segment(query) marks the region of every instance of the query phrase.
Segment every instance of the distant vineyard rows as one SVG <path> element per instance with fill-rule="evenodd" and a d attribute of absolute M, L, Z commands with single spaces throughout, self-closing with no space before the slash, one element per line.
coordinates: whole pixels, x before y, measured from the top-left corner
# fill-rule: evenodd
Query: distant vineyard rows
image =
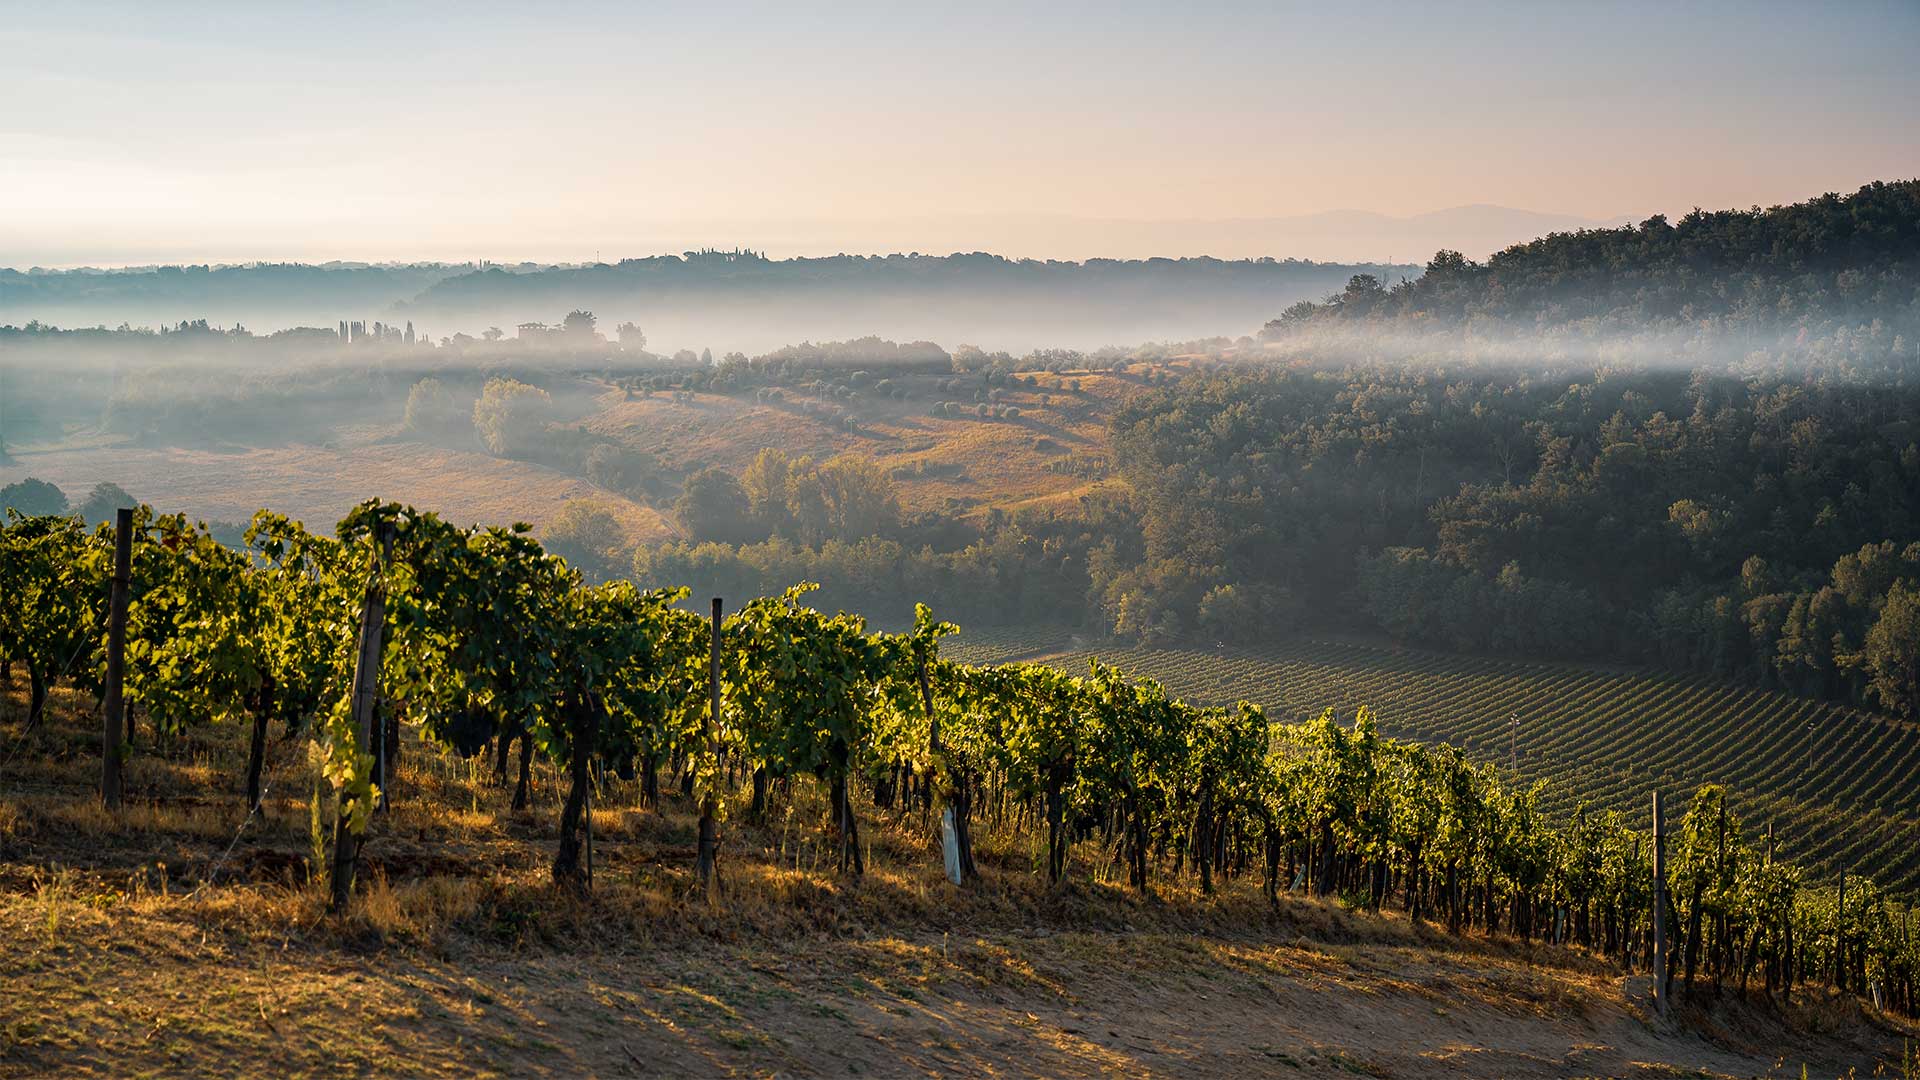
<path fill-rule="evenodd" d="M 1757 830 L 1772 822 L 1781 853 L 1833 877 L 1843 870 L 1872 875 L 1896 892 L 1920 893 L 1920 728 L 1827 703 L 1701 679 L 1543 663 L 1528 663 L 1327 641 L 1298 641 L 1258 650 L 1153 648 L 1082 640 L 1059 628 L 967 628 L 944 652 L 969 663 L 1039 659 L 1077 675 L 1093 656 L 1164 683 L 1171 694 L 1198 703 L 1258 702 L 1279 718 L 1298 719 L 1332 706 L 1345 716 L 1363 704 L 1373 708 L 1384 734 L 1459 746 L 1477 760 L 1505 765 L 1514 758 L 1523 777 L 1553 780 L 1545 808 L 1559 817 L 1571 814 L 1581 802 L 1645 818 L 1645 793 L 1656 781 L 1673 791 L 1713 782 L 1727 785 L 1740 817 Z"/>

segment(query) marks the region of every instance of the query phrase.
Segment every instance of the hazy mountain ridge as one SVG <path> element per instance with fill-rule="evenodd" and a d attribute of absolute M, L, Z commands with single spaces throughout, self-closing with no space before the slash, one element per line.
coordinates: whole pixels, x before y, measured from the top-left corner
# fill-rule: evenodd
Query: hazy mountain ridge
<path fill-rule="evenodd" d="M 492 269 L 441 280 L 401 311 L 421 324 L 465 326 L 488 317 L 507 325 L 573 307 L 589 307 L 606 320 L 638 320 L 655 342 L 759 350 L 798 340 L 840 339 L 871 333 L 898 340 L 972 341 L 990 347 L 1023 349 L 1058 344 L 1085 346 L 1245 333 L 1286 302 L 1327 295 L 1361 272 L 1394 279 L 1417 273 L 1415 266 L 1201 258 L 1069 262 L 1017 260 L 981 253 L 940 256 L 841 256 L 772 260 L 748 253 L 700 253 L 688 258 L 663 257 L 518 274 Z"/>
<path fill-rule="evenodd" d="M 1261 218 L 1164 221 L 1047 217 L 933 218 L 875 226 L 860 245 L 886 255 L 801 255 L 773 260 L 752 252 L 691 251 L 602 262 L 267 263 L 20 270 L 0 268 L 0 322 L 68 325 L 168 325 L 197 318 L 264 331 L 397 315 L 441 335 L 553 319 L 578 306 L 593 309 L 606 320 L 640 322 L 657 343 L 757 350 L 804 338 L 845 338 L 871 333 L 1018 349 L 1244 334 L 1292 303 L 1336 293 L 1354 274 L 1370 273 L 1389 283 L 1418 274 L 1417 262 L 1438 249 L 1490 252 L 1543 234 L 1610 224 L 1574 216 L 1476 204 L 1402 217 L 1355 209 Z M 986 254 L 1034 247 L 1038 235 L 1049 250 L 1085 252 L 1204 252 L 1186 257 L 1035 259 Z M 836 228 L 820 222 L 802 248 L 830 250 Z"/>
<path fill-rule="evenodd" d="M 974 341 L 994 347 L 1023 349 L 1056 344 L 1095 345 L 1248 333 L 1290 302 L 1327 296 L 1360 272 L 1392 280 L 1418 273 L 1414 265 L 1210 258 L 1062 261 L 1017 260 L 983 253 L 771 259 L 752 252 L 694 252 L 584 265 L 417 265 L 335 268 L 288 264 L 0 275 L 0 321 L 77 325 L 162 324 L 204 318 L 216 325 L 242 323 L 260 331 L 373 316 L 410 320 L 438 334 L 552 321 L 575 307 L 594 310 L 605 324 L 637 320 L 658 344 L 758 351 L 803 339 L 840 339 L 875 333 L 900 340 Z"/>

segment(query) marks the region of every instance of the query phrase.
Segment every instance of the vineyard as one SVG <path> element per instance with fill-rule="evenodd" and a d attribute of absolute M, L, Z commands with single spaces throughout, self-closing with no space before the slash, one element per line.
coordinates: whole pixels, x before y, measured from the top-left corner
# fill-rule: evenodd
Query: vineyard
<path fill-rule="evenodd" d="M 1454 745 L 1479 762 L 1516 767 L 1521 778 L 1552 781 L 1542 808 L 1564 820 L 1583 803 L 1645 821 L 1648 789 L 1689 790 L 1708 783 L 1726 786 L 1730 802 L 1757 837 L 1772 825 L 1778 851 L 1830 879 L 1845 871 L 1871 876 L 1899 894 L 1920 892 L 1920 727 L 1818 701 L 1694 678 L 1460 656 L 1332 641 L 1301 641 L 1261 650 L 1156 649 L 1115 643 L 1098 649 L 1099 658 L 1161 682 L 1174 694 L 1199 703 L 1260 702 L 1274 715 L 1305 719 L 1329 707 L 1345 717 L 1366 704 L 1383 732 L 1398 738 Z M 970 629 L 947 650 L 979 664 L 1019 659 L 1080 671 L 1096 653 L 1063 629 Z"/>
<path fill-rule="evenodd" d="M 22 752 L 56 757 L 64 776 L 91 759 L 108 815 L 139 813 L 141 758 L 234 732 L 245 770 L 204 783 L 244 791 L 238 847 L 276 780 L 268 734 L 305 742 L 313 781 L 308 849 L 259 862 L 268 879 L 323 895 L 335 919 L 372 900 L 363 854 L 431 786 L 477 794 L 488 776 L 525 812 L 544 789 L 558 820 L 548 876 L 564 896 L 593 896 L 601 808 L 654 814 L 674 793 L 693 812 L 678 903 L 727 906 L 730 832 L 791 827 L 796 806 L 819 812 L 809 865 L 858 884 L 874 859 L 875 830 L 919 817 L 946 878 L 964 889 L 991 875 L 1023 875 L 1056 896 L 1090 886 L 1146 898 L 1171 889 L 1205 897 L 1254 891 L 1276 913 L 1285 894 L 1315 896 L 1365 914 L 1396 908 L 1417 924 L 1574 948 L 1637 971 L 1666 964 L 1658 996 L 1736 993 L 1782 1001 L 1831 987 L 1912 1016 L 1918 960 L 1911 910 L 1869 872 L 1869 845 L 1833 883 L 1756 838 L 1755 802 L 1711 781 L 1741 783 L 1812 705 L 1780 721 L 1773 699 L 1685 683 L 1464 660 L 1435 676 L 1431 659 L 1334 646 L 1256 664 L 1248 658 L 1122 649 L 1082 663 L 1028 637 L 1004 641 L 1039 661 L 991 664 L 923 606 L 912 628 L 889 634 L 806 606 L 806 588 L 696 613 L 683 590 L 588 584 L 519 528 L 458 528 L 399 504 L 366 502 L 326 537 L 263 510 L 236 552 L 184 521 L 139 511 L 90 533 L 72 518 L 11 518 L 0 541 L 0 645 L 8 668 L 25 667 L 30 700 L 0 766 L 14 821 L 33 813 L 35 792 L 14 780 Z M 1900 821 L 1899 759 L 1873 766 L 1830 728 L 1815 749 L 1815 791 L 1855 793 L 1861 807 Z M 1526 773 L 1544 774 L 1588 737 L 1620 744 L 1580 782 L 1615 762 L 1624 775 L 1596 801 L 1493 764 L 1522 706 Z M 37 735 L 56 696 L 97 702 L 100 739 L 51 745 Z M 1681 764 L 1715 733 L 1689 740 L 1688 718 L 1739 710 L 1741 739 L 1690 773 Z M 1664 788 L 1670 811 L 1649 833 L 1636 808 Z M 458 841 L 420 858 L 455 865 L 477 857 Z M 1476 756 L 1415 741 L 1453 734 Z M 1627 718 L 1657 715 L 1660 729 L 1632 734 Z M 1814 829 L 1810 809 L 1783 826 Z"/>

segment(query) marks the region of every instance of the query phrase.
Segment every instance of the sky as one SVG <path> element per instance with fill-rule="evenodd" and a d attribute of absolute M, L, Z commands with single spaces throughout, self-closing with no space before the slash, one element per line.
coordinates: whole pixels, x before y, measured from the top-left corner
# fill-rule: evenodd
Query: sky
<path fill-rule="evenodd" d="M 1034 257 L 1297 253 L 1235 250 L 1231 223 L 1353 209 L 1400 217 L 1477 203 L 1600 221 L 1711 207 L 1769 205 L 1920 173 L 1920 3 L 1696 3 L 1154 4 L 442 4 L 0 3 L 0 267 L 324 259 L 591 260 L 738 244 L 780 255 L 893 250 L 984 250 Z M 1239 246 L 1286 242 L 1287 235 L 1247 230 Z"/>

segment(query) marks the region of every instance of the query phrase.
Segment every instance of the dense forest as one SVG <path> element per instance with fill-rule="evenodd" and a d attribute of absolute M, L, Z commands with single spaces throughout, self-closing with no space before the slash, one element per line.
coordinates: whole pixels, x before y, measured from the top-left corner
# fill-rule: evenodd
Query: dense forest
<path fill-rule="evenodd" d="M 1692 211 L 1675 223 L 1659 214 L 1636 226 L 1557 233 L 1503 250 L 1481 265 L 1450 251 L 1440 251 L 1420 276 L 1387 288 L 1361 279 L 1321 304 L 1299 303 L 1269 325 L 1269 333 L 1279 337 L 1293 324 L 1320 319 L 1428 319 L 1460 322 L 1480 317 L 1547 325 L 1590 320 L 1616 326 L 1729 319 L 1773 324 L 1802 317 L 1848 312 L 1870 316 L 1911 307 L 1920 266 L 1920 180 L 1872 183 L 1849 195 L 1828 194 L 1806 202 L 1767 209 Z"/>
<path fill-rule="evenodd" d="M 1116 457 L 1131 489 L 1145 549 L 1139 563 L 1096 584 L 1103 612 L 1120 632 L 1143 635 L 1274 633 L 1342 609 L 1398 636 L 1454 648 L 1576 658 L 1615 657 L 1716 672 L 1913 711 L 1914 584 L 1920 581 L 1920 550 L 1913 526 L 1920 489 L 1920 395 L 1910 389 L 1778 384 L 1678 372 L 1596 373 L 1574 378 L 1444 379 L 1431 372 L 1370 371 L 1233 374 L 1199 378 L 1136 399 L 1114 420 Z"/>

